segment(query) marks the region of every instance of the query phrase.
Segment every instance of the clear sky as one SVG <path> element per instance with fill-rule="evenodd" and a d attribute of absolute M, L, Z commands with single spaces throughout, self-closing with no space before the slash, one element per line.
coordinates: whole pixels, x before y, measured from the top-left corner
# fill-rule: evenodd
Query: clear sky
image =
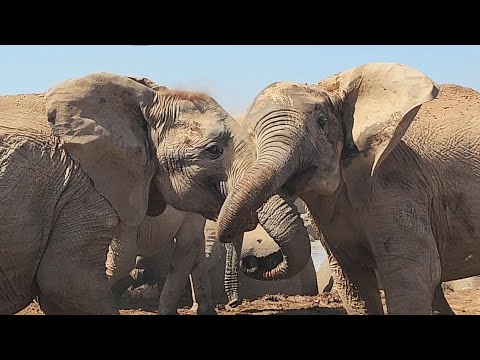
<path fill-rule="evenodd" d="M 289 81 L 312 83 L 349 68 L 373 61 L 386 61 L 397 62 L 412 66 L 429 76 L 437 83 L 455 83 L 473 88 L 480 91 L 480 45 L 461 46 L 423 45 L 344 45 L 278 46 L 262 45 L 242 46 L 238 45 L 154 46 L 138 46 L 126 45 L 120 46 L 102 45 L 88 46 L 70 45 L 46 46 L 40 45 L 26 46 L 10 46 L 0 45 L 0 95 L 45 91 L 60 81 L 94 72 L 111 72 L 124 75 L 146 76 L 162 86 L 208 92 L 228 111 L 234 115 L 244 112 L 257 93 L 274 81 Z"/>

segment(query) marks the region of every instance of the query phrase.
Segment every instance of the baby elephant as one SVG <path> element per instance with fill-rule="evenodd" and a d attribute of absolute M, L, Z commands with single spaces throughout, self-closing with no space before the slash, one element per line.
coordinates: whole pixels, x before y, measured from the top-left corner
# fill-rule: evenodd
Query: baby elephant
<path fill-rule="evenodd" d="M 205 254 L 205 247 L 204 228 L 206 219 L 200 215 L 177 210 L 173 207 L 167 206 L 165 210 L 160 216 L 152 217 L 147 216 L 137 230 L 137 255 L 141 256 L 140 262 L 137 261 L 137 267 L 132 271 L 130 264 L 123 262 L 125 249 L 112 245 L 109 250 L 107 262 L 107 273 L 110 277 L 112 282 L 112 292 L 118 297 L 131 285 L 138 286 L 141 281 L 147 281 L 151 284 L 158 283 L 161 293 L 159 301 L 158 315 L 177 314 L 177 305 L 183 293 L 190 274 L 195 285 L 195 293 L 198 303 L 197 314 L 216 314 L 211 302 L 210 285 Z"/>
<path fill-rule="evenodd" d="M 130 269 L 125 266 L 121 272 L 121 257 L 113 255 L 115 248 L 111 248 L 109 267 L 114 268 L 113 273 L 116 280 L 112 288 L 116 296 L 120 296 L 129 287 L 138 287 L 144 284 L 156 285 L 161 295 L 158 314 L 176 314 L 176 309 L 185 289 L 190 274 L 193 304 L 192 309 L 199 314 L 215 314 L 212 303 L 227 303 L 232 307 L 238 305 L 242 298 L 252 299 L 267 294 L 281 293 L 291 295 L 314 295 L 318 293 L 313 262 L 311 259 L 300 273 L 291 278 L 272 282 L 260 281 L 250 278 L 237 270 L 247 271 L 244 265 L 255 255 L 261 259 L 263 255 L 267 261 L 279 252 L 279 247 L 260 225 L 252 231 L 244 232 L 241 253 L 236 251 L 231 244 L 222 244 L 218 242 L 215 235 L 216 223 L 194 214 L 181 212 L 168 206 L 162 215 L 154 218 L 147 217 L 139 229 L 137 240 L 138 250 L 137 264 L 129 274 L 119 279 L 119 273 L 126 274 Z M 301 213 L 305 212 L 303 203 L 299 199 L 295 202 Z M 305 222 L 308 228 L 309 219 L 305 218 Z"/>

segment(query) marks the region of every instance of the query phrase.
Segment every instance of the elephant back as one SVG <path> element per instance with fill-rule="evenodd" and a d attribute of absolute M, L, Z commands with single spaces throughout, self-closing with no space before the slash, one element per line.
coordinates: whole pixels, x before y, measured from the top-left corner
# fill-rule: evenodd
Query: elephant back
<path fill-rule="evenodd" d="M 24 133 L 25 135 L 40 134 L 40 139 L 42 135 L 46 138 L 52 136 L 52 131 L 47 121 L 45 106 L 44 94 L 22 94 L 18 95 L 0 96 L 0 127 L 2 131 L 11 131 L 16 134 Z"/>

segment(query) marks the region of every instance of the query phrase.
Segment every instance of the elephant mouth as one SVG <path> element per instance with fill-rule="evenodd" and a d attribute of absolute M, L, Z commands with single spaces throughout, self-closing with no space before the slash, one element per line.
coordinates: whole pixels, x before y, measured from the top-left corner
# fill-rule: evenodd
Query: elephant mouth
<path fill-rule="evenodd" d="M 312 165 L 307 167 L 299 169 L 291 176 L 286 180 L 285 184 L 281 187 L 285 192 L 291 196 L 297 196 L 300 192 L 304 192 L 308 188 L 310 184 L 317 174 L 318 168 Z"/>
<path fill-rule="evenodd" d="M 219 204 L 218 208 L 214 211 L 208 212 L 208 211 L 203 214 L 201 214 L 209 220 L 217 221 L 220 210 L 228 195 L 228 184 L 225 180 L 218 176 L 213 176 L 208 178 L 206 182 L 207 188 L 210 193 Z M 250 231 L 255 229 L 258 223 L 258 218 L 256 212 L 252 212 L 249 216 L 244 231 Z"/>
<path fill-rule="evenodd" d="M 228 186 L 225 180 L 218 176 L 212 176 L 206 180 L 205 184 L 208 192 L 213 198 L 215 205 L 210 209 L 202 211 L 202 215 L 209 220 L 216 221 L 222 206 L 228 194 Z"/>
<path fill-rule="evenodd" d="M 222 205 L 223 203 L 227 197 L 228 193 L 228 186 L 226 181 L 220 177 L 218 176 L 213 176 L 209 178 L 208 178 L 206 182 L 209 192 L 214 196 L 217 201 L 221 201 Z"/>
<path fill-rule="evenodd" d="M 284 256 L 281 250 L 277 250 L 277 251 L 264 257 L 259 257 L 251 255 L 246 256 L 240 260 L 240 264 L 239 264 L 241 271 L 250 277 L 254 278 L 258 280 L 263 280 L 275 278 L 282 273 L 286 271 L 286 267 L 282 266 L 285 264 L 284 260 Z"/>

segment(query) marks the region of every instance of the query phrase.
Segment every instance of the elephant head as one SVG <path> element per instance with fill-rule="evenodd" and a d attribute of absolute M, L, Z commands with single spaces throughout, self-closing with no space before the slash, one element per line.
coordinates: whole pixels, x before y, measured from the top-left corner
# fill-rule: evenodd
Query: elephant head
<path fill-rule="evenodd" d="M 271 216 L 277 219 L 284 210 L 280 201 L 276 204 L 271 201 L 272 194 L 294 197 L 307 192 L 313 192 L 319 195 L 333 195 L 340 184 L 344 184 L 352 207 L 362 209 L 370 200 L 372 189 L 372 180 L 377 169 L 385 158 L 399 142 L 413 120 L 420 105 L 436 97 L 438 89 L 428 77 L 412 68 L 394 63 L 370 63 L 335 75 L 315 85 L 281 82 L 272 83 L 257 95 L 246 114 L 244 124 L 254 141 L 257 152 L 255 162 L 231 192 L 224 204 L 218 220 L 218 235 L 220 241 L 229 241 L 246 212 L 258 210 L 258 218 L 266 230 L 272 235 L 268 228 Z M 290 262 L 303 263 L 310 254 L 304 242 L 297 237 L 271 237 L 278 242 L 285 258 L 278 265 L 290 272 Z M 265 272 L 257 266 L 247 273 L 254 277 L 267 277 Z"/>
<path fill-rule="evenodd" d="M 180 210 L 199 213 L 208 219 L 216 219 L 227 194 L 227 189 L 234 186 L 238 176 L 251 163 L 253 148 L 247 134 L 229 114 L 212 98 L 204 94 L 172 90 L 159 86 L 145 78 L 133 78 L 106 73 L 97 73 L 66 81 L 49 90 L 45 95 L 47 115 L 54 134 L 60 139 L 59 143 L 91 179 L 96 190 L 106 198 L 116 211 L 122 222 L 129 226 L 138 226 L 145 215 L 158 215 L 162 213 L 167 203 Z"/>

